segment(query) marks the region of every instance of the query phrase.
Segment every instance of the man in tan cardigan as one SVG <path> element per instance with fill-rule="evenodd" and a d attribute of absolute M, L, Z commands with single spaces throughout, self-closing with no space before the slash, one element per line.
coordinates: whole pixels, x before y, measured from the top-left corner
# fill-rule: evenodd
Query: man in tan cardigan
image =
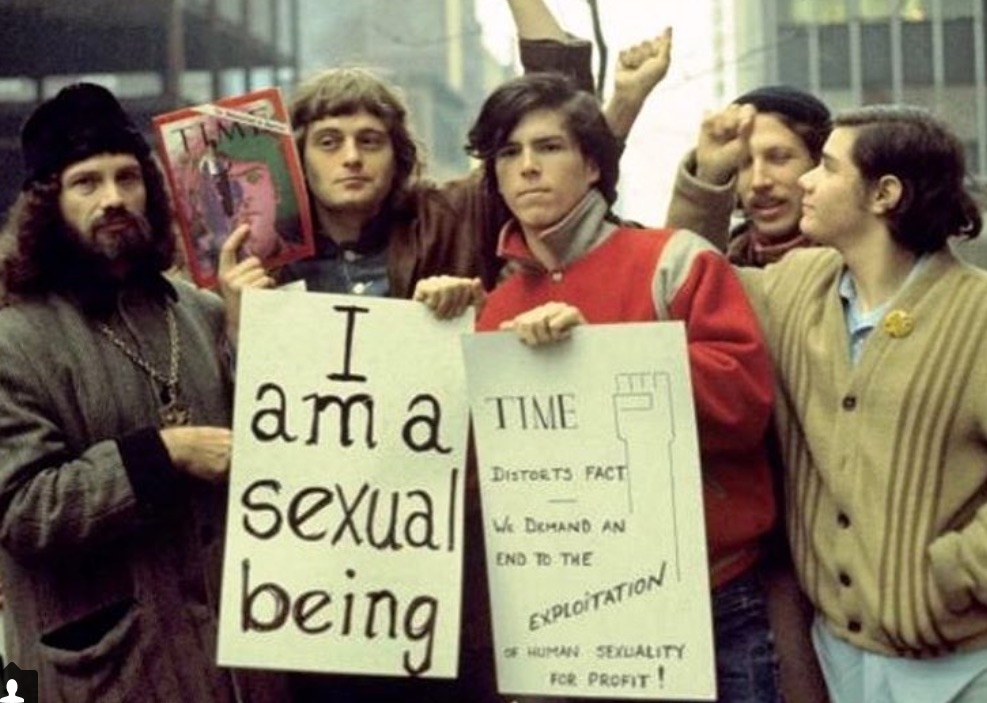
<path fill-rule="evenodd" d="M 819 164 L 799 180 L 804 191 L 800 229 L 819 246 L 794 251 L 766 269 L 739 269 L 774 356 L 778 385 L 776 419 L 786 477 L 787 527 L 799 581 L 816 609 L 813 638 L 833 703 L 973 703 L 987 700 L 987 440 L 986 366 L 981 359 L 987 340 L 987 274 L 957 260 L 947 244 L 951 236 L 977 237 L 982 226 L 980 211 L 967 189 L 962 143 L 941 123 L 917 108 L 874 106 L 838 115 Z"/>

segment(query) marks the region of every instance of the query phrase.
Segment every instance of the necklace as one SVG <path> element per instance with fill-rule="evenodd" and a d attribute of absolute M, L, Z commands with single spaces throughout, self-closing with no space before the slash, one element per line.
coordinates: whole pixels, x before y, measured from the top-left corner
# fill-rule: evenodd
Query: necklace
<path fill-rule="evenodd" d="M 99 323 L 98 328 L 131 362 L 162 386 L 161 397 L 162 404 L 158 411 L 163 427 L 169 427 L 189 424 L 191 420 L 191 412 L 188 406 L 180 400 L 178 394 L 179 368 L 181 348 L 177 325 L 172 307 L 168 306 L 166 312 L 169 340 L 169 367 L 167 377 L 156 368 L 134 348 L 125 341 L 106 323 Z"/>

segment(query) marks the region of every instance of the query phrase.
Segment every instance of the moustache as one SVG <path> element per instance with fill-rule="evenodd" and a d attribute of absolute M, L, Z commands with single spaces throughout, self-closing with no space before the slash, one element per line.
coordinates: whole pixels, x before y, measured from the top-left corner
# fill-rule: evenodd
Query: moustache
<path fill-rule="evenodd" d="M 145 217 L 137 215 L 126 210 L 113 210 L 104 213 L 91 222 L 91 228 L 94 230 L 109 228 L 114 229 L 126 229 L 136 231 L 140 233 L 147 233 L 150 229 L 149 223 Z"/>

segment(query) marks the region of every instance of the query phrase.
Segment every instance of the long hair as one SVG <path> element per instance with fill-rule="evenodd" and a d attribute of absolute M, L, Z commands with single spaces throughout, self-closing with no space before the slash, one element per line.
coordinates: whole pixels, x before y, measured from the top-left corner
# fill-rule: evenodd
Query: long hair
<path fill-rule="evenodd" d="M 566 126 L 578 145 L 583 155 L 597 164 L 601 175 L 596 185 L 610 206 L 616 201 L 620 151 L 617 141 L 609 127 L 599 105 L 593 96 L 578 89 L 572 79 L 561 74 L 549 73 L 531 73 L 505 82 L 486 99 L 468 135 L 467 153 L 483 161 L 485 178 L 492 192 L 499 193 L 496 172 L 496 156 L 520 121 L 533 111 L 544 109 L 558 111 L 562 115 Z"/>
<path fill-rule="evenodd" d="M 42 180 L 35 180 L 26 184 L 11 207 L 0 233 L 0 304 L 6 304 L 18 297 L 43 294 L 52 291 L 83 292 L 100 282 L 93 281 L 93 272 L 80 265 L 77 246 L 61 215 L 59 201 L 61 190 L 59 173 Z M 141 169 L 146 192 L 146 206 L 144 214 L 151 229 L 152 248 L 143 266 L 155 272 L 162 272 L 171 267 L 175 256 L 175 243 L 170 205 L 162 174 L 150 154 L 135 154 Z"/>
<path fill-rule="evenodd" d="M 390 138 L 395 156 L 395 177 L 388 200 L 401 202 L 420 177 L 424 166 L 419 147 L 408 122 L 408 109 L 399 89 L 389 84 L 368 70 L 357 67 L 343 67 L 324 70 L 302 82 L 295 91 L 290 103 L 290 114 L 299 153 L 303 154 L 306 135 L 310 124 L 325 117 L 348 116 L 364 111 L 383 121 Z"/>
<path fill-rule="evenodd" d="M 835 118 L 834 127 L 853 128 L 856 137 L 851 150 L 852 159 L 866 183 L 875 184 L 883 175 L 894 175 L 901 182 L 903 191 L 898 203 L 885 217 L 892 237 L 900 245 L 918 255 L 942 249 L 950 236 L 977 237 L 982 229 L 982 219 L 972 184 L 967 174 L 962 143 L 947 126 L 924 109 L 909 106 L 875 105 L 845 111 Z"/>
<path fill-rule="evenodd" d="M 496 254 L 497 226 L 510 218 L 509 210 L 500 193 L 496 172 L 496 156 L 520 121 L 531 112 L 542 109 L 557 111 L 563 116 L 565 125 L 585 158 L 591 159 L 599 168 L 599 179 L 595 185 L 610 206 L 616 201 L 619 172 L 620 148 L 594 96 L 579 89 L 571 78 L 557 73 L 530 73 L 504 83 L 487 98 L 468 134 L 467 153 L 482 161 L 484 182 L 492 208 L 489 226 L 485 228 L 480 245 L 480 270 L 484 285 L 489 287 L 495 282 L 502 263 Z M 616 219 L 612 212 L 607 215 L 608 219 Z"/>

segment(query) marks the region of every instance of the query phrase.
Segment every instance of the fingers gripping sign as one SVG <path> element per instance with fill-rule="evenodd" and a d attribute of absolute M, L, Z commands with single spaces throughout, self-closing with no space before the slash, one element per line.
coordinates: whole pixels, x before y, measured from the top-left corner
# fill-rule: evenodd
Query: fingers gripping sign
<path fill-rule="evenodd" d="M 560 341 L 569 338 L 574 327 L 586 323 L 585 318 L 577 307 L 561 302 L 549 302 L 519 315 L 511 320 L 506 321 L 499 328 L 503 330 L 514 330 L 522 342 L 530 346 L 537 346 Z"/>
<path fill-rule="evenodd" d="M 250 288 L 256 289 L 271 288 L 275 286 L 275 280 L 266 270 L 257 256 L 249 256 L 238 262 L 238 252 L 250 234 L 250 225 L 241 223 L 230 235 L 223 244 L 220 251 L 218 265 L 219 292 L 225 303 L 228 337 L 231 343 L 236 343 L 239 323 L 240 298 L 243 290 Z"/>
<path fill-rule="evenodd" d="M 419 281 L 416 285 L 412 299 L 423 303 L 430 308 L 438 319 L 452 319 L 458 317 L 471 305 L 479 307 L 483 302 L 485 295 L 480 279 L 449 276 L 442 275 L 426 278 Z"/>

